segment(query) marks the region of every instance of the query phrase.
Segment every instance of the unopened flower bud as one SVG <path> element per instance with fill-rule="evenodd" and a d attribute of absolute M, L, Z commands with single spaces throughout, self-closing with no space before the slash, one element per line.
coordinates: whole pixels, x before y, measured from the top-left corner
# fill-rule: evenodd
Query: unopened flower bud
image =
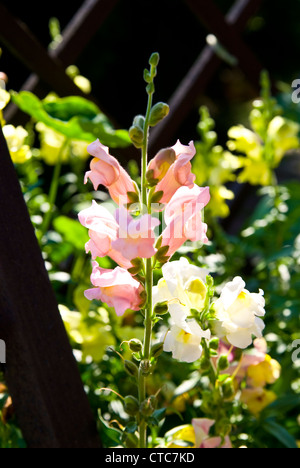
<path fill-rule="evenodd" d="M 150 58 L 149 60 L 149 64 L 153 66 L 153 67 L 157 67 L 158 64 L 160 59 L 159 53 L 153 53 Z"/>
<path fill-rule="evenodd" d="M 228 359 L 226 355 L 221 355 L 218 361 L 218 367 L 220 371 L 224 371 L 224 370 L 228 369 L 229 365 L 229 363 Z"/>
<path fill-rule="evenodd" d="M 210 349 L 215 350 L 217 350 L 219 346 L 219 338 L 213 338 L 209 343 L 209 345 Z"/>
<path fill-rule="evenodd" d="M 151 82 L 147 85 L 146 90 L 149 95 L 154 94 L 155 90 L 155 87 L 153 82 Z"/>
<path fill-rule="evenodd" d="M 131 416 L 135 416 L 138 413 L 139 409 L 139 403 L 137 399 L 134 396 L 130 395 L 129 395 L 124 398 L 124 408 L 126 413 Z"/>
<path fill-rule="evenodd" d="M 151 349 L 151 357 L 156 358 L 157 358 L 162 354 L 163 350 L 163 348 L 164 344 L 162 343 L 156 343 L 158 344 L 154 344 Z"/>
<path fill-rule="evenodd" d="M 133 377 L 138 378 L 138 368 L 132 361 L 126 360 L 124 362 L 125 369 L 128 374 Z"/>
<path fill-rule="evenodd" d="M 150 115 L 149 125 L 152 126 L 152 127 L 156 125 L 166 117 L 169 113 L 170 108 L 169 107 L 166 103 L 160 102 L 159 101 L 152 109 Z"/>
<path fill-rule="evenodd" d="M 129 132 L 129 136 L 131 140 L 135 147 L 140 148 L 143 146 L 144 134 L 143 130 L 138 126 L 136 125 L 134 125 L 130 127 Z"/>
<path fill-rule="evenodd" d="M 140 364 L 142 375 L 146 376 L 150 374 L 151 370 L 151 364 L 149 360 L 142 360 Z"/>
<path fill-rule="evenodd" d="M 129 342 L 129 347 L 131 351 L 136 352 L 140 352 L 142 349 L 142 344 L 140 340 L 136 339 L 131 339 Z"/>
<path fill-rule="evenodd" d="M 209 369 L 211 364 L 209 359 L 204 356 L 203 356 L 200 361 L 200 366 L 203 371 L 205 371 Z"/>
<path fill-rule="evenodd" d="M 222 384 L 222 388 L 223 396 L 226 398 L 230 398 L 234 395 L 235 391 L 233 381 L 231 377 L 227 379 L 226 379 L 224 383 Z"/>
<path fill-rule="evenodd" d="M 141 414 L 145 417 L 147 418 L 147 417 L 151 416 L 157 407 L 157 400 L 155 396 L 153 395 L 147 399 L 143 401 L 140 407 Z"/>
<path fill-rule="evenodd" d="M 166 300 L 165 302 L 159 303 L 156 304 L 154 308 L 154 314 L 157 315 L 166 315 L 164 314 L 168 313 L 169 308 L 168 307 L 168 303 Z"/>

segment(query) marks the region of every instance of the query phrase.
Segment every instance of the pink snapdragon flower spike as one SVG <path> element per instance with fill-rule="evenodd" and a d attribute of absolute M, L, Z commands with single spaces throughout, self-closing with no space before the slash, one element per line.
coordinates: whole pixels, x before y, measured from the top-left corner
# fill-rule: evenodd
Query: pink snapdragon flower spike
<path fill-rule="evenodd" d="M 98 257 L 102 258 L 108 256 L 114 260 L 117 264 L 126 269 L 132 268 L 132 263 L 117 250 L 113 248 L 112 243 L 117 240 L 119 226 L 113 215 L 104 207 L 93 201 L 91 207 L 83 210 L 78 214 L 79 222 L 85 227 L 89 229 L 89 235 L 90 239 L 85 246 L 86 253 L 91 252 L 92 258 L 94 260 Z"/>
<path fill-rule="evenodd" d="M 140 283 L 133 278 L 127 270 L 117 267 L 113 270 L 107 270 L 99 267 L 98 262 L 93 262 L 93 268 L 91 276 L 91 282 L 96 287 L 85 291 L 85 297 L 90 300 L 96 299 L 101 301 L 114 308 L 118 316 L 122 316 L 127 310 L 139 311 L 142 302 L 141 293 L 143 289 Z"/>
<path fill-rule="evenodd" d="M 225 439 L 221 447 L 222 440 L 221 437 L 210 437 L 209 433 L 211 428 L 215 423 L 216 421 L 205 418 L 196 418 L 192 420 L 192 424 L 194 429 L 195 435 L 195 442 L 196 448 L 220 448 L 227 449 L 232 448 L 231 442 L 228 436 Z"/>
<path fill-rule="evenodd" d="M 116 211 L 116 217 L 119 227 L 117 239 L 112 242 L 112 248 L 118 251 L 121 255 L 129 260 L 132 260 L 136 258 L 151 258 L 158 251 L 154 248 L 155 238 L 154 229 L 160 224 L 159 220 L 148 215 L 144 215 L 136 219 L 133 218 L 123 207 Z"/>
<path fill-rule="evenodd" d="M 159 181 L 154 192 L 163 192 L 163 195 L 159 203 L 165 204 L 168 203 L 179 188 L 183 186 L 193 188 L 196 177 L 191 171 L 192 167 L 190 162 L 196 153 L 194 143 L 191 141 L 188 146 L 182 145 L 179 140 L 173 147 L 160 151 L 150 163 L 147 170 L 151 172 L 153 178 Z"/>
<path fill-rule="evenodd" d="M 180 187 L 176 192 L 166 207 L 164 217 L 165 217 L 166 227 L 162 234 L 162 247 L 169 246 L 169 249 L 166 255 L 170 257 L 188 240 L 195 242 L 200 241 L 204 244 L 208 243 L 207 232 L 207 226 L 203 221 L 203 216 L 202 212 L 204 208 L 210 200 L 209 187 L 202 188 L 195 185 L 191 188 L 187 187 Z"/>
<path fill-rule="evenodd" d="M 90 171 L 86 172 L 84 180 L 84 183 L 87 183 L 88 179 L 92 182 L 95 190 L 101 185 L 104 185 L 109 191 L 111 198 L 119 205 L 132 202 L 127 193 L 133 193 L 137 194 L 137 189 L 135 184 L 128 174 L 114 157 L 109 154 L 109 148 L 101 144 L 99 140 L 97 140 L 90 144 L 87 149 L 90 154 L 94 157 L 90 165 Z"/>

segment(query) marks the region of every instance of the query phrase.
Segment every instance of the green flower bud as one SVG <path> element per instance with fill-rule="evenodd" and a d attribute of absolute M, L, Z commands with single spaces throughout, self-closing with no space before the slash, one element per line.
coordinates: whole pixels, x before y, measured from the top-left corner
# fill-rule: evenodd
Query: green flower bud
<path fill-rule="evenodd" d="M 149 60 L 149 64 L 154 67 L 157 67 L 160 59 L 159 53 L 153 53 L 150 58 Z"/>
<path fill-rule="evenodd" d="M 200 361 L 200 366 L 203 371 L 205 371 L 209 369 L 211 364 L 209 359 L 204 356 L 203 356 Z"/>
<path fill-rule="evenodd" d="M 137 437 L 135 434 L 126 432 L 123 432 L 122 439 L 123 445 L 127 448 L 131 449 L 139 447 L 138 446 L 138 442 L 139 442 Z"/>
<path fill-rule="evenodd" d="M 137 339 L 131 339 L 128 344 L 131 351 L 135 352 L 139 352 L 141 351 L 143 346 L 142 345 L 141 341 Z"/>
<path fill-rule="evenodd" d="M 217 350 L 219 346 L 219 338 L 214 338 L 210 341 L 209 346 L 210 348 L 214 350 Z"/>
<path fill-rule="evenodd" d="M 165 302 L 159 303 L 155 305 L 154 310 L 154 314 L 157 315 L 163 315 L 167 314 L 169 309 L 168 307 L 168 303 L 166 300 Z"/>
<path fill-rule="evenodd" d="M 153 345 L 151 349 L 151 357 L 156 358 L 157 358 L 162 354 L 163 350 L 163 343 L 158 343 L 154 345 Z"/>
<path fill-rule="evenodd" d="M 228 359 L 226 355 L 221 355 L 218 361 L 218 367 L 220 371 L 224 371 L 224 370 L 228 369 L 229 365 L 229 363 Z"/>
<path fill-rule="evenodd" d="M 235 393 L 235 391 L 233 381 L 231 377 L 227 379 L 226 379 L 224 383 L 222 385 L 222 390 L 224 398 L 231 398 Z"/>
<path fill-rule="evenodd" d="M 144 360 L 140 362 L 141 371 L 143 376 L 148 376 L 150 374 L 151 370 L 151 364 L 149 360 Z"/>
<path fill-rule="evenodd" d="M 124 408 L 126 413 L 131 416 L 135 416 L 138 413 L 139 409 L 139 403 L 137 399 L 134 396 L 130 395 L 129 395 L 124 398 Z"/>
<path fill-rule="evenodd" d="M 141 414 L 146 418 L 150 417 L 153 413 L 157 407 L 157 400 L 155 396 L 153 395 L 147 399 L 143 401 L 140 407 Z"/>
<path fill-rule="evenodd" d="M 149 84 L 152 80 L 152 78 L 150 73 L 147 68 L 146 70 L 145 68 L 144 73 L 144 81 Z"/>
<path fill-rule="evenodd" d="M 153 127 L 156 125 L 166 117 L 169 113 L 170 108 L 169 108 L 168 104 L 161 102 L 160 102 L 153 106 L 151 110 L 150 116 L 149 125 Z"/>
<path fill-rule="evenodd" d="M 132 361 L 126 360 L 124 362 L 125 369 L 128 374 L 133 377 L 138 378 L 138 374 L 139 372 L 138 368 Z"/>
<path fill-rule="evenodd" d="M 154 94 L 155 90 L 155 87 L 153 82 L 151 82 L 147 85 L 146 90 L 149 95 Z"/>
<path fill-rule="evenodd" d="M 145 121 L 145 117 L 142 115 L 138 115 L 134 118 L 133 122 L 133 126 L 137 126 L 138 127 L 142 130 L 144 130 Z"/>
<path fill-rule="evenodd" d="M 144 132 L 139 126 L 135 125 L 134 125 L 130 127 L 129 132 L 129 136 L 132 142 L 136 148 L 141 148 L 143 145 L 144 136 Z"/>

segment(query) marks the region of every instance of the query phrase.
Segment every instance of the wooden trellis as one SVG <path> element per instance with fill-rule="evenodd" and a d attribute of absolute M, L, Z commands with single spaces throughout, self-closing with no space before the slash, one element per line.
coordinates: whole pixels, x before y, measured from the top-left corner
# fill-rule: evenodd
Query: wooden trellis
<path fill-rule="evenodd" d="M 0 338 L 5 340 L 7 347 L 6 380 L 13 399 L 19 423 L 29 447 L 60 448 L 101 447 L 96 428 L 80 378 L 43 261 L 4 138 L 0 130 Z M 86 0 L 63 33 L 63 40 L 54 52 L 49 53 L 18 19 L 14 18 L 4 6 L 0 4 L 0 40 L 33 72 L 22 88 L 36 92 L 41 80 L 62 96 L 82 93 L 64 71 L 67 65 L 75 62 L 78 55 L 86 46 L 118 2 L 118 0 Z M 258 9 L 263 0 L 237 0 L 225 18 L 212 0 L 185 0 L 205 26 L 236 59 L 237 63 L 249 81 L 258 89 L 262 66 L 242 39 L 242 33 L 248 20 Z M 168 143 L 193 107 L 196 98 L 204 89 L 222 62 L 215 49 L 207 45 L 170 100 L 171 111 L 169 116 L 152 134 L 152 151 Z M 7 121 L 16 116 L 17 108 L 11 105 L 6 114 Z"/>

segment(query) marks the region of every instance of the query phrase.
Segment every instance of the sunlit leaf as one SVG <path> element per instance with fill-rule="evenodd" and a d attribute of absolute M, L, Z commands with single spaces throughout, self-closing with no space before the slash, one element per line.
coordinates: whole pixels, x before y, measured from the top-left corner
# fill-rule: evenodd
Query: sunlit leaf
<path fill-rule="evenodd" d="M 51 97 L 51 100 L 47 99 L 41 100 L 31 92 L 25 91 L 18 93 L 12 93 L 12 100 L 20 109 L 28 114 L 36 120 L 64 135 L 68 139 L 82 140 L 90 143 L 99 138 L 102 144 L 112 147 L 124 147 L 131 144 L 127 130 L 115 130 L 109 120 L 94 103 L 82 97 L 76 96 L 72 96 L 63 98 L 55 97 Z"/>

